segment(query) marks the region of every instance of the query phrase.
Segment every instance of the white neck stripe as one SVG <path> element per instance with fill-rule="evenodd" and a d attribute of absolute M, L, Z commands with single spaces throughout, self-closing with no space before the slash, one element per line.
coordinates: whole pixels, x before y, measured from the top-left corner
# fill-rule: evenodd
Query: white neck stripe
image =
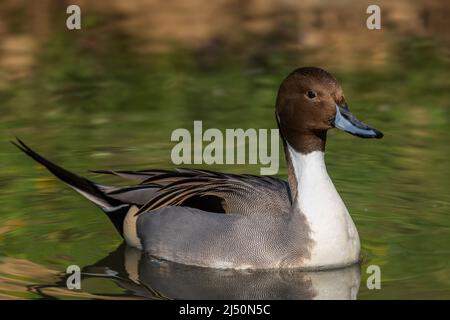
<path fill-rule="evenodd" d="M 311 237 L 315 244 L 313 248 L 310 262 L 312 266 L 320 266 L 342 264 L 350 263 L 358 261 L 360 247 L 358 234 L 353 222 L 343 202 L 335 188 L 327 172 L 323 151 L 314 151 L 310 153 L 304 154 L 297 152 L 287 143 L 288 150 L 292 163 L 297 182 L 297 193 L 296 204 L 301 213 L 305 216 L 311 231 Z"/>

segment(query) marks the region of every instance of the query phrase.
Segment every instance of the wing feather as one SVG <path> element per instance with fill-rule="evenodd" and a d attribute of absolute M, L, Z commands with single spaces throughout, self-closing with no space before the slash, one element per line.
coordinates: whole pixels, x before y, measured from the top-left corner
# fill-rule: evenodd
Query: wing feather
<path fill-rule="evenodd" d="M 273 177 L 263 176 L 229 174 L 200 169 L 176 169 L 172 171 L 164 170 L 118 171 L 94 171 L 98 173 L 115 175 L 124 178 L 132 178 L 139 181 L 138 185 L 116 188 L 108 191 L 108 196 L 120 198 L 122 200 L 127 197 L 140 199 L 141 205 L 136 215 L 169 206 L 192 206 L 199 209 L 208 210 L 212 202 L 214 207 L 221 207 L 224 213 L 257 214 L 264 213 L 285 212 L 290 209 L 291 201 L 290 191 L 287 182 Z M 145 190 L 148 190 L 148 199 L 144 201 Z M 140 195 L 133 197 L 133 192 Z M 209 201 L 202 201 L 208 197 Z"/>

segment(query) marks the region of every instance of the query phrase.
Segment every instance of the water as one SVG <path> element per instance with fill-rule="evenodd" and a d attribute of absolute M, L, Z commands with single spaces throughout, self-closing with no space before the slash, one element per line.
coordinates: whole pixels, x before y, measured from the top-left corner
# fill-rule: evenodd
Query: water
<path fill-rule="evenodd" d="M 8 17 L 0 42 L 3 50 L 0 56 L 0 127 L 2 140 L 0 146 L 0 298 L 152 298 L 316 298 L 327 292 L 333 297 L 367 299 L 450 298 L 450 194 L 449 137 L 450 103 L 449 42 L 444 31 L 449 25 L 427 22 L 412 12 L 426 12 L 440 22 L 438 12 L 448 10 L 448 5 L 438 10 L 420 4 L 408 11 L 423 30 L 401 29 L 407 24 L 395 20 L 397 9 L 392 9 L 391 24 L 376 34 L 354 28 L 359 16 L 349 18 L 348 25 L 336 30 L 331 19 L 324 24 L 302 22 L 302 43 L 286 26 L 297 22 L 288 12 L 258 18 L 240 17 L 262 24 L 253 32 L 244 23 L 237 26 L 241 33 L 222 34 L 217 28 L 227 30 L 226 21 L 218 20 L 212 32 L 208 22 L 185 26 L 183 38 L 168 29 L 150 30 L 129 27 L 168 13 L 163 5 L 156 13 L 142 2 L 128 12 L 117 3 L 110 10 L 87 7 L 85 30 L 75 34 L 58 28 L 64 17 L 59 6 L 51 5 L 26 28 L 12 12 L 34 8 L 1 5 L 0 12 Z M 293 69 L 303 65 L 319 65 L 333 72 L 342 83 L 351 110 L 362 120 L 384 132 L 385 138 L 378 141 L 358 139 L 342 132 L 330 131 L 326 156 L 329 173 L 354 220 L 361 238 L 363 262 L 357 267 L 314 274 L 299 272 L 239 272 L 198 269 L 142 258 L 138 252 L 122 247 L 121 239 L 103 213 L 50 175 L 7 142 L 18 135 L 38 151 L 69 169 L 103 183 L 118 184 L 116 179 L 88 173 L 89 169 L 127 169 L 172 168 L 170 134 L 176 127 L 192 128 L 193 121 L 201 118 L 205 127 L 230 128 L 276 128 L 273 113 L 276 90 L 283 77 Z M 82 290 L 72 291 L 65 288 L 64 271 L 72 263 L 84 268 Z M 366 284 L 370 264 L 381 267 L 381 290 L 369 290 Z M 238 173 L 259 173 L 259 165 L 216 166 L 207 169 Z M 319 5 L 315 8 L 298 8 L 292 13 L 319 10 L 327 18 L 326 8 Z M 219 16 L 233 17 L 237 9 L 231 6 Z M 352 3 L 338 7 L 343 12 L 355 12 Z M 279 176 L 286 178 L 286 167 L 282 161 Z M 273 29 L 278 22 L 285 28 Z M 334 42 L 325 41 L 331 33 Z M 259 10 L 250 6 L 251 13 Z"/>

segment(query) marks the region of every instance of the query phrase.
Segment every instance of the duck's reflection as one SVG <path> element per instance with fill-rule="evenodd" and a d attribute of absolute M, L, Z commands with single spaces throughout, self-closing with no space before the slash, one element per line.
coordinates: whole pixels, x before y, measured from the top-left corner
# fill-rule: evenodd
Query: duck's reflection
<path fill-rule="evenodd" d="M 123 244 L 105 258 L 92 265 L 83 269 L 83 278 L 90 277 L 109 277 L 117 282 L 123 288 L 130 291 L 135 295 L 152 299 L 313 299 L 356 299 L 359 288 L 360 278 L 360 270 L 359 265 L 329 271 L 311 272 L 303 272 L 295 270 L 258 271 L 238 270 L 221 270 L 188 266 L 170 262 L 157 260 L 149 257 L 138 250 Z"/>

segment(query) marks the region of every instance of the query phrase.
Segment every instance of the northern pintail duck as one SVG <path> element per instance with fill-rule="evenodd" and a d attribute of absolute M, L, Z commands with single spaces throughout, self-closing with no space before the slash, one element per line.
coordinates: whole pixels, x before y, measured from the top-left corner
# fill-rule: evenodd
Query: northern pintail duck
<path fill-rule="evenodd" d="M 307 67 L 294 70 L 280 85 L 276 102 L 276 118 L 284 145 L 288 171 L 288 181 L 266 176 L 240 175 L 190 169 L 127 171 L 95 171 L 137 181 L 136 185 L 125 187 L 114 187 L 101 185 L 63 169 L 39 155 L 19 140 L 15 144 L 25 153 L 44 166 L 57 177 L 101 208 L 111 220 L 128 245 L 143 250 L 150 256 L 179 263 L 206 267 L 243 269 L 290 268 L 319 269 L 335 268 L 359 262 L 360 242 L 357 230 L 345 205 L 335 188 L 327 172 L 324 160 L 327 131 L 335 127 L 357 136 L 365 138 L 382 138 L 382 133 L 356 119 L 350 112 L 341 87 L 333 76 L 320 68 Z"/>

